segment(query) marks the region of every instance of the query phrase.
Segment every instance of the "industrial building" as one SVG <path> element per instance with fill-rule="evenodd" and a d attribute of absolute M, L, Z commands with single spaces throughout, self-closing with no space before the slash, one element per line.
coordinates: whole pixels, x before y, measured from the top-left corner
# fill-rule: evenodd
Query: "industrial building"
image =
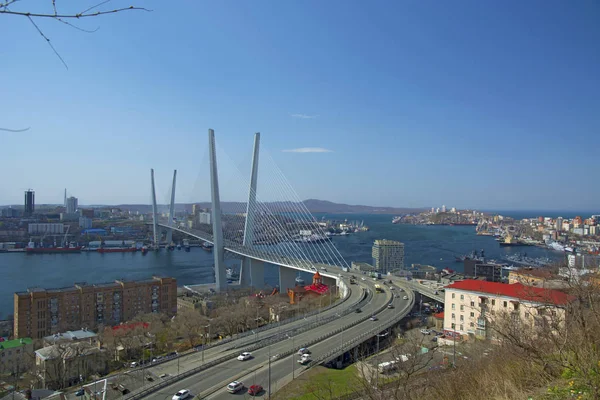
<path fill-rule="evenodd" d="M 29 223 L 28 226 L 28 234 L 64 234 L 64 223 Z"/>
<path fill-rule="evenodd" d="M 175 278 L 155 276 L 151 279 L 139 281 L 117 280 L 111 283 L 97 284 L 77 283 L 72 287 L 53 289 L 31 288 L 24 292 L 14 293 L 14 334 L 15 338 L 28 337 L 39 339 L 64 331 L 86 328 L 92 329 L 99 325 L 113 325 L 133 319 L 138 314 L 157 312 L 175 316 L 177 308 L 177 284 Z"/>
<path fill-rule="evenodd" d="M 404 268 L 404 244 L 400 242 L 386 239 L 382 239 L 380 240 L 375 240 L 374 244 L 372 248 L 373 265 L 376 271 L 385 274 L 391 271 L 400 270 Z"/>

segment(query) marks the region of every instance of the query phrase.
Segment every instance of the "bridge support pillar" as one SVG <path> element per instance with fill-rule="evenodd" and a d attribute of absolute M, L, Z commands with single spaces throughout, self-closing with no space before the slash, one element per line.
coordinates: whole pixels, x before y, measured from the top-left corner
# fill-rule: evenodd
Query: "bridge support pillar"
<path fill-rule="evenodd" d="M 157 209 L 155 189 L 154 172 L 155 170 L 151 169 L 151 186 L 152 204 L 153 226 L 153 247 L 157 249 L 159 245 L 158 240 L 158 232 Z"/>
<path fill-rule="evenodd" d="M 242 264 L 240 278 L 240 285 L 243 287 L 252 287 L 258 290 L 262 289 L 264 286 L 264 262 L 257 260 L 249 258 L 242 258 Z"/>
<path fill-rule="evenodd" d="M 171 199 L 170 205 L 169 214 L 168 226 L 171 227 L 174 225 L 174 221 L 175 211 L 174 212 L 175 204 L 175 196 L 176 178 L 177 170 L 174 170 L 173 180 L 172 184 Z M 173 231 L 172 229 L 168 229 L 167 234 L 167 246 L 170 246 L 172 242 L 172 237 Z"/>
<path fill-rule="evenodd" d="M 338 292 L 337 287 L 337 283 L 336 279 L 324 276 L 323 275 L 322 280 L 323 284 L 327 285 L 331 289 L 333 294 L 337 294 Z"/>
<path fill-rule="evenodd" d="M 221 219 L 221 211 L 219 191 L 217 166 L 214 134 L 214 130 L 209 129 L 209 149 L 210 167 L 212 211 L 213 239 L 213 247 L 214 263 L 216 282 L 216 291 L 221 292 L 227 290 L 227 283 L 224 259 L 224 252 L 223 233 Z"/>
<path fill-rule="evenodd" d="M 296 273 L 294 269 L 286 267 L 280 266 L 279 269 L 279 287 L 281 293 L 287 293 L 287 289 L 295 287 L 295 281 Z"/>

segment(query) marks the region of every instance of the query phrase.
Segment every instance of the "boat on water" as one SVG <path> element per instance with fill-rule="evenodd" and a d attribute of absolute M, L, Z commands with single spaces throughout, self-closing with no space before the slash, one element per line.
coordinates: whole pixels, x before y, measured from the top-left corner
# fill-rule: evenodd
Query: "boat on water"
<path fill-rule="evenodd" d="M 102 247 L 97 250 L 98 253 L 123 253 L 136 252 L 139 250 L 135 247 L 134 246 L 130 247 Z"/>
<path fill-rule="evenodd" d="M 555 241 L 552 242 L 548 244 L 548 246 L 551 249 L 557 251 L 565 252 L 566 251 L 566 247 L 560 243 Z"/>
<path fill-rule="evenodd" d="M 188 239 L 184 239 L 183 242 L 183 247 L 186 252 L 190 252 L 190 246 L 189 241 Z"/>
<path fill-rule="evenodd" d="M 397 216 L 392 219 L 392 224 L 397 224 L 401 222 L 402 218 L 403 217 Z"/>
<path fill-rule="evenodd" d="M 181 250 L 182 249 L 182 245 L 181 244 L 177 244 L 177 250 Z"/>

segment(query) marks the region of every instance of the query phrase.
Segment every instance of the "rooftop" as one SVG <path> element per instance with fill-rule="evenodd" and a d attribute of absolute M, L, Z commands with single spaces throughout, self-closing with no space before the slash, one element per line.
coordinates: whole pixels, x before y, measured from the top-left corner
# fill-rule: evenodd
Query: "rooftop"
<path fill-rule="evenodd" d="M 453 283 L 445 288 L 450 289 L 455 289 L 483 293 L 498 295 L 529 301 L 541 303 L 548 303 L 558 305 L 565 305 L 573 298 L 563 292 L 556 290 L 527 286 L 520 283 L 508 284 L 469 279 Z"/>
<path fill-rule="evenodd" d="M 376 245 L 383 246 L 390 246 L 405 245 L 401 242 L 387 239 L 377 239 L 379 240 L 375 240 L 374 244 Z"/>
<path fill-rule="evenodd" d="M 59 358 L 68 359 L 80 355 L 86 355 L 102 351 L 97 347 L 85 342 L 78 342 L 74 343 L 70 343 L 67 345 L 57 345 L 57 344 L 45 347 L 35 351 L 36 355 L 43 360 Z"/>
<path fill-rule="evenodd" d="M 534 277 L 539 278 L 549 279 L 557 276 L 547 269 L 544 269 L 536 268 L 534 269 L 521 269 L 509 272 L 509 275 L 517 275 Z"/>
<path fill-rule="evenodd" d="M 64 333 L 57 333 L 57 334 L 44 337 L 44 340 L 51 342 L 57 340 L 77 340 L 97 337 L 97 334 L 93 332 L 86 329 L 74 331 L 68 331 Z"/>
<path fill-rule="evenodd" d="M 18 339 L 10 340 L 6 341 L 0 340 L 0 350 L 15 348 L 28 344 L 32 344 L 32 339 L 30 338 L 21 338 L 23 339 Z"/>

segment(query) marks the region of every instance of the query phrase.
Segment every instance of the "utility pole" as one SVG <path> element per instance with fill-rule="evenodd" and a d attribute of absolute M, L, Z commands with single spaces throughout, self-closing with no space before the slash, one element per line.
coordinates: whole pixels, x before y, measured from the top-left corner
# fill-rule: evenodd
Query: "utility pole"
<path fill-rule="evenodd" d="M 268 358 L 269 356 L 268 365 L 268 399 L 270 400 L 271 398 L 271 344 L 269 344 L 268 351 Z"/>

